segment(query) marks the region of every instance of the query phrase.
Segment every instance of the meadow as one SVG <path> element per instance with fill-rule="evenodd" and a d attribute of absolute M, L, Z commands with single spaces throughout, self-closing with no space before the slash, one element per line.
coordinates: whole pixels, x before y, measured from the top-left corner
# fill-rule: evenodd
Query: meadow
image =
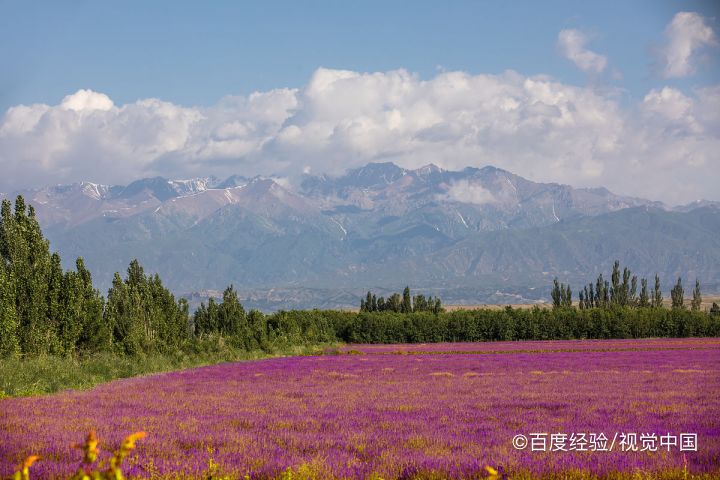
<path fill-rule="evenodd" d="M 81 455 L 73 446 L 95 428 L 102 446 L 116 446 L 126 434 L 141 430 L 148 433 L 127 461 L 126 475 L 148 478 L 212 478 L 417 479 L 471 479 L 488 477 L 487 465 L 512 478 L 718 478 L 720 470 L 720 338 L 651 340 L 453 343 L 420 345 L 355 345 L 327 351 L 325 355 L 277 358 L 229 363 L 115 381 L 84 391 L 65 391 L 54 395 L 0 399 L 0 476 L 10 475 L 19 460 L 34 453 L 43 456 L 32 468 L 32 478 L 53 479 L 68 477 L 77 469 Z M 609 438 L 605 448 L 559 451 L 516 449 L 512 437 L 540 433 L 603 434 Z M 614 434 L 631 433 L 657 436 L 656 450 L 621 451 L 619 440 L 607 451 Z M 660 446 L 661 435 L 697 434 L 696 450 L 679 451 L 679 446 Z"/>

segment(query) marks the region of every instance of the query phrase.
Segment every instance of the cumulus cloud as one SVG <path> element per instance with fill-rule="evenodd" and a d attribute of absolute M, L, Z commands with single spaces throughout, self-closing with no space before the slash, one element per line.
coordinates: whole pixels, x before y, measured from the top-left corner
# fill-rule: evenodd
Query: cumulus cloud
<path fill-rule="evenodd" d="M 587 74 L 597 75 L 604 71 L 608 62 L 607 57 L 592 51 L 585 47 L 588 41 L 587 36 L 582 32 L 576 29 L 564 29 L 559 33 L 557 43 L 558 47 L 563 55 L 570 60 L 581 70 Z"/>
<path fill-rule="evenodd" d="M 112 101 L 107 95 L 84 89 L 81 89 L 74 94 L 66 96 L 60 104 L 60 108 L 68 110 L 78 111 L 84 111 L 101 110 L 105 111 L 110 110 L 114 107 L 114 103 Z"/>
<path fill-rule="evenodd" d="M 495 202 L 496 200 L 491 192 L 480 185 L 463 179 L 453 183 L 449 187 L 447 191 L 442 197 L 445 200 L 449 200 L 464 203 L 469 203 L 477 205 L 481 205 Z"/>
<path fill-rule="evenodd" d="M 678 12 L 666 28 L 665 33 L 666 43 L 662 50 L 662 57 L 664 65 L 663 73 L 666 78 L 675 77 L 683 77 L 693 74 L 696 68 L 697 52 L 707 46 L 718 47 L 718 41 L 712 29 L 707 23 L 705 18 L 694 12 Z"/>
<path fill-rule="evenodd" d="M 615 96 L 590 88 L 567 85 L 546 76 L 526 76 L 510 71 L 497 75 L 472 75 L 462 72 L 442 72 L 427 80 L 404 70 L 368 73 L 320 68 L 303 88 L 274 90 L 226 98 L 211 107 L 186 107 L 152 98 L 117 106 L 108 96 L 85 89 L 66 97 L 57 105 L 17 105 L 0 117 L 0 190 L 84 180 L 118 184 L 153 175 L 181 178 L 205 175 L 274 175 L 295 180 L 306 172 L 338 174 L 371 161 L 391 161 L 412 169 L 432 162 L 449 170 L 492 164 L 537 181 L 556 181 L 581 186 L 605 186 L 618 192 L 674 202 L 717 197 L 716 153 L 720 146 L 720 87 L 699 89 L 687 94 L 668 87 L 651 91 L 637 105 L 622 105 Z M 470 186 L 458 186 L 455 193 L 480 202 L 489 200 Z"/>

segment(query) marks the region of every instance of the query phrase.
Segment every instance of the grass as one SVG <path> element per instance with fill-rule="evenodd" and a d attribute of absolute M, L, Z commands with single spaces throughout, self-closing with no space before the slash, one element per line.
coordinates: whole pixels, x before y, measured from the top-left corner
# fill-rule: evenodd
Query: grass
<path fill-rule="evenodd" d="M 319 355 L 329 348 L 337 348 L 333 345 L 323 345 L 287 346 L 270 350 L 245 351 L 222 345 L 206 351 L 178 352 L 167 354 L 144 354 L 131 356 L 111 353 L 100 353 L 78 357 L 43 356 L 27 358 L 0 358 L 0 399 L 4 397 L 29 396 L 49 394 L 68 389 L 88 389 L 98 384 L 118 379 L 227 362 L 249 360 L 282 356 Z"/>

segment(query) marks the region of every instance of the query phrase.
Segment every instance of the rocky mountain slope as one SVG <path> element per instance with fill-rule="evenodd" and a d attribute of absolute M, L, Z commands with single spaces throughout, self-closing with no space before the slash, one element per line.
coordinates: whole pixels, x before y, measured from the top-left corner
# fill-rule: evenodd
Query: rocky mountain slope
<path fill-rule="evenodd" d="M 109 186 L 86 183 L 50 187 L 2 195 L 9 197 L 21 192 L 34 207 L 53 248 L 58 250 L 69 265 L 75 256 L 82 255 L 102 289 L 108 286 L 114 271 L 124 271 L 131 258 L 138 257 L 148 271 L 156 271 L 178 293 L 219 290 L 231 282 L 244 293 L 250 304 L 267 308 L 353 305 L 364 289 L 399 289 L 406 284 L 453 302 L 524 301 L 546 298 L 554 275 L 577 286 L 609 268 L 616 257 L 642 275 L 661 274 L 667 287 L 680 275 L 689 280 L 700 279 L 706 291 L 720 291 L 720 208 L 716 202 L 702 202 L 674 208 L 643 199 L 616 195 L 603 188 L 585 189 L 556 184 L 536 183 L 495 167 L 448 172 L 433 165 L 410 171 L 389 163 L 377 163 L 349 171 L 343 177 L 306 177 L 296 189 L 280 179 L 234 176 L 227 179 L 205 178 L 187 180 L 143 179 L 126 186 Z"/>

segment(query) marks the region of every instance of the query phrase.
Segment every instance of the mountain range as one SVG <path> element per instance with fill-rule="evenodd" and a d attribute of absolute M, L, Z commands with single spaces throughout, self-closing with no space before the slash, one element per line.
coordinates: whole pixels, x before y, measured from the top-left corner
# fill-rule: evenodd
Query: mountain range
<path fill-rule="evenodd" d="M 20 193 L 34 206 L 44 232 L 69 267 L 77 256 L 83 256 L 101 290 L 109 287 L 114 271 L 124 272 L 131 258 L 138 258 L 148 271 L 158 272 L 170 289 L 196 300 L 216 293 L 232 282 L 248 306 L 266 309 L 356 306 L 365 290 L 387 293 L 409 286 L 416 291 L 441 296 L 446 303 L 521 303 L 546 300 L 553 277 L 572 284 L 576 290 L 602 272 L 607 275 L 616 258 L 642 276 L 661 275 L 665 291 L 681 275 L 689 286 L 698 277 L 706 292 L 720 292 L 720 203 L 707 201 L 672 207 L 655 201 L 617 195 L 603 188 L 579 188 L 553 183 L 537 183 L 493 166 L 450 171 L 432 165 L 407 170 L 391 163 L 372 163 L 339 176 L 305 176 L 294 188 L 284 178 L 233 176 L 223 180 L 211 177 L 174 181 L 158 177 L 138 180 L 126 186 L 102 185 L 87 182 L 0 194 L 9 199 Z"/>

